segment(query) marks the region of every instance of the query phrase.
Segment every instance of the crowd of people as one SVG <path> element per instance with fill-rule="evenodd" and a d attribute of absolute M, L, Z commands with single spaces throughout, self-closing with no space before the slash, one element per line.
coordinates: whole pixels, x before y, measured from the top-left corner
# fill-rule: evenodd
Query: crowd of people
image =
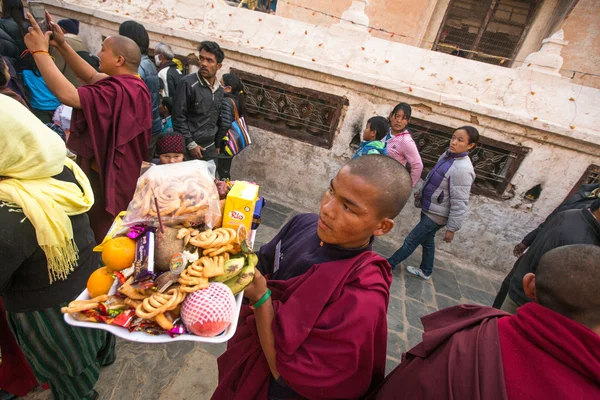
<path fill-rule="evenodd" d="M 476 176 L 469 154 L 477 145 L 480 133 L 471 125 L 455 129 L 448 148 L 422 180 L 424 166 L 408 127 L 412 110 L 408 103 L 399 103 L 387 117 L 377 116 L 368 119 L 358 151 L 330 182 L 317 214 L 301 214 L 292 218 L 269 243 L 258 249 L 259 262 L 253 283 L 245 291 L 238 329 L 218 363 L 219 381 L 213 399 L 453 398 L 470 399 L 572 398 L 585 399 L 600 398 L 600 298 L 595 291 L 600 281 L 600 185 L 584 186 L 514 248 L 517 261 L 492 307 L 460 305 L 423 317 L 424 341 L 403 355 L 403 362 L 386 377 L 387 308 L 394 269 L 422 245 L 423 251 L 421 266 L 405 265 L 407 273 L 428 281 L 434 270 L 436 232 L 445 227 L 444 242 L 453 242 L 468 213 L 470 191 Z M 239 78 L 230 72 L 218 77 L 225 55 L 218 44 L 208 40 L 199 44 L 198 69 L 186 76 L 170 45 L 158 43 L 151 60 L 149 35 L 143 25 L 133 20 L 121 24 L 118 34 L 105 39 L 97 56 L 91 54 L 79 34 L 79 22 L 71 18 L 55 22 L 47 15 L 51 30 L 45 33 L 18 0 L 4 0 L 0 28 L 0 110 L 3 122 L 0 126 L 0 258 L 5 262 L 0 270 L 0 389 L 22 396 L 39 384 L 47 384 L 56 399 L 95 399 L 100 368 L 115 362 L 115 338 L 106 332 L 65 325 L 59 309 L 80 293 L 90 273 L 99 266 L 99 255 L 91 249 L 104 238 L 116 215 L 129 206 L 143 161 L 165 164 L 197 159 L 215 163 L 218 178 L 229 179 L 233 157 L 225 155 L 226 133 L 246 109 L 244 88 Z M 400 247 L 388 260 L 371 251 L 375 239 L 389 233 L 412 193 L 421 218 Z"/>

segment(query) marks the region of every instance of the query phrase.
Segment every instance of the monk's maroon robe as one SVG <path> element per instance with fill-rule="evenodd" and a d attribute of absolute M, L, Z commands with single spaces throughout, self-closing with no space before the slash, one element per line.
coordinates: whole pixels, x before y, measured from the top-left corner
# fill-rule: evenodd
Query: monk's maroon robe
<path fill-rule="evenodd" d="M 277 369 L 286 385 L 296 393 L 296 397 L 315 399 L 354 399 L 363 396 L 372 385 L 377 385 L 384 378 L 387 340 L 387 323 L 386 316 L 391 280 L 391 269 L 386 260 L 371 251 L 366 251 L 349 259 L 327 262 L 311 266 L 307 272 L 287 280 L 268 280 L 268 286 L 271 290 L 275 315 L 272 327 L 275 339 Z M 267 399 L 271 375 L 269 367 L 260 344 L 253 312 L 244 304 L 240 317 L 240 322 L 235 336 L 229 343 L 227 351 L 218 359 L 219 371 L 219 384 L 212 399 Z M 317 234 L 311 229 L 297 234 Z"/>
<path fill-rule="evenodd" d="M 116 215 L 126 209 L 134 193 L 142 162 L 147 159 L 151 135 L 152 115 L 150 95 L 146 86 L 141 79 L 133 75 L 120 75 L 102 79 L 94 84 L 82 86 L 78 88 L 82 109 L 74 109 L 68 147 L 78 155 L 78 162 L 90 180 L 95 198 L 95 203 L 89 213 L 90 221 L 97 242 L 102 241 Z"/>
<path fill-rule="evenodd" d="M 532 399 L 557 400 L 561 399 L 578 400 L 600 399 L 600 336 L 585 326 L 536 303 L 529 303 L 519 308 L 516 315 L 498 320 L 498 325 L 507 392 L 509 400 Z"/>

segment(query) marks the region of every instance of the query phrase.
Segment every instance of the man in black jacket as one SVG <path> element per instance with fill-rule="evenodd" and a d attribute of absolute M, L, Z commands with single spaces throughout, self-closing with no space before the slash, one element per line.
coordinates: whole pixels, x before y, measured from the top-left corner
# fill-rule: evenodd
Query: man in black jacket
<path fill-rule="evenodd" d="M 170 46 L 164 43 L 159 43 L 155 48 L 155 62 L 159 70 L 158 75 L 161 81 L 162 97 L 171 97 L 175 96 L 177 86 L 179 82 L 183 77 L 182 73 L 178 68 L 177 64 L 173 61 L 174 53 Z"/>
<path fill-rule="evenodd" d="M 558 247 L 575 244 L 588 244 L 600 246 L 600 199 L 596 199 L 589 208 L 565 210 L 556 215 L 539 231 L 528 250 L 515 264 L 513 276 L 510 283 L 508 296 L 502 305 L 501 309 L 514 314 L 517 308 L 532 300 L 525 295 L 523 287 L 523 277 L 528 273 L 535 273 L 539 261 L 546 252 Z"/>
<path fill-rule="evenodd" d="M 516 258 L 521 257 L 526 250 L 530 247 L 539 233 L 552 218 L 561 212 L 572 209 L 580 209 L 589 208 L 594 201 L 600 198 L 600 184 L 597 183 L 593 184 L 583 184 L 576 193 L 570 196 L 553 211 L 537 228 L 533 230 L 524 237 L 521 243 L 517 244 L 513 251 Z M 510 282 L 514 274 L 516 268 L 516 264 L 504 280 L 492 306 L 499 309 L 502 305 L 508 292 Z"/>
<path fill-rule="evenodd" d="M 224 91 L 216 76 L 217 72 L 222 66 L 224 54 L 217 42 L 203 41 L 199 47 L 200 69 L 195 73 L 186 76 L 179 83 L 175 94 L 172 119 L 174 132 L 182 134 L 185 139 L 190 158 L 206 160 L 214 160 L 217 156 L 215 145 L 215 137 L 217 133 L 217 124 L 222 100 L 224 96 Z"/>

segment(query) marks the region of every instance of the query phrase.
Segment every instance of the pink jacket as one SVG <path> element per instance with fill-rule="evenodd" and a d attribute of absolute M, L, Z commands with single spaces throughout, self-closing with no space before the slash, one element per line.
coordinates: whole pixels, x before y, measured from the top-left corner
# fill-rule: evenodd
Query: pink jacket
<path fill-rule="evenodd" d="M 423 164 L 418 149 L 408 129 L 397 135 L 392 135 L 391 130 L 382 141 L 387 142 L 387 154 L 399 162 L 404 166 L 408 163 L 411 169 L 412 186 L 414 187 L 418 182 L 421 177 L 423 169 Z"/>

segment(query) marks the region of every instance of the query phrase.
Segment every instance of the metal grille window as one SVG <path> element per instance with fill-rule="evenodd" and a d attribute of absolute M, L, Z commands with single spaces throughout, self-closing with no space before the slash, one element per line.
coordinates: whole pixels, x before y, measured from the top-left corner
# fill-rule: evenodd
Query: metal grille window
<path fill-rule="evenodd" d="M 433 48 L 435 50 L 492 64 L 510 66 L 511 62 L 505 62 L 505 59 L 513 58 L 521 44 L 538 9 L 542 0 L 451 0 Z"/>
<path fill-rule="evenodd" d="M 567 198 L 571 196 L 577 192 L 582 185 L 600 183 L 600 165 L 592 165 L 588 167 L 583 175 L 578 182 L 577 182 L 568 195 Z"/>
<path fill-rule="evenodd" d="M 331 148 L 343 108 L 349 101 L 345 98 L 304 88 L 299 88 L 232 68 L 233 73 L 241 79 L 246 96 L 247 122 L 251 125 L 302 141 L 326 148 Z"/>
<path fill-rule="evenodd" d="M 520 165 L 525 156 L 531 149 L 524 147 L 507 144 L 480 136 L 479 145 L 469 154 L 476 173 L 476 180 L 471 191 L 476 194 L 480 194 L 495 198 L 501 197 Z M 412 118 L 408 128 L 418 147 L 424 166 L 423 179 L 448 148 L 454 129 L 440 125 Z"/>

